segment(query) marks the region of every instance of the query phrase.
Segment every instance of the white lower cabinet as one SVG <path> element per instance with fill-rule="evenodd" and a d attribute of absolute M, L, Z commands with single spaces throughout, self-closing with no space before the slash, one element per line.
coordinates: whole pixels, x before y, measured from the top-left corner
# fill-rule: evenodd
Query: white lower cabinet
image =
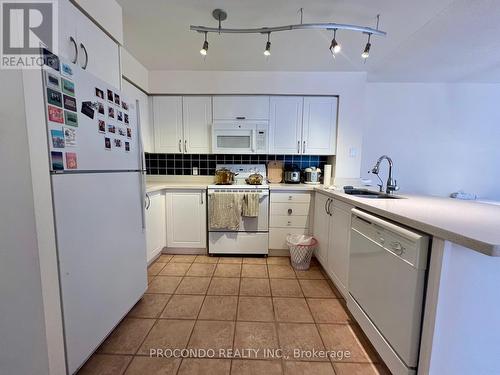
<path fill-rule="evenodd" d="M 173 191 L 167 191 L 166 196 L 167 248 L 190 248 L 195 249 L 206 248 L 207 229 L 206 222 L 206 190 L 178 190 Z"/>
<path fill-rule="evenodd" d="M 148 193 L 146 205 L 146 233 L 147 255 L 147 259 L 148 263 L 158 255 L 166 245 L 166 217 L 165 192 L 158 192 Z"/>
<path fill-rule="evenodd" d="M 317 258 L 336 286 L 342 294 L 346 297 L 348 293 L 348 288 L 349 244 L 351 221 L 351 210 L 353 206 L 338 200 L 329 197 L 320 193 L 316 193 L 315 202 L 314 225 L 313 233 L 319 243 L 316 253 Z"/>
<path fill-rule="evenodd" d="M 270 216 L 269 239 L 269 249 L 288 249 L 286 238 L 289 234 L 310 234 L 310 223 L 311 211 L 314 206 L 311 200 L 311 192 L 271 192 L 270 197 Z"/>

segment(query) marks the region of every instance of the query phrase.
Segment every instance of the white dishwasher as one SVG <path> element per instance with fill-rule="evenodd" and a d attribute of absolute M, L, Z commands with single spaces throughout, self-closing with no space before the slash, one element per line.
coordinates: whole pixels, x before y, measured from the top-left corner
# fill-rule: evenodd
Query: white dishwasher
<path fill-rule="evenodd" d="M 355 208 L 352 213 L 350 248 L 349 279 L 348 287 L 349 293 L 347 304 L 349 309 L 386 364 L 393 374 L 415 374 L 417 366 L 421 331 L 421 326 L 429 240 L 427 236 L 394 224 Z"/>

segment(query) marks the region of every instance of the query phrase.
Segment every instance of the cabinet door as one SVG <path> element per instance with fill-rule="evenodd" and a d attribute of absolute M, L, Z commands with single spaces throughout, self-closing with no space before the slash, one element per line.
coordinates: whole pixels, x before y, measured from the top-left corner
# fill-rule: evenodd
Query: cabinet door
<path fill-rule="evenodd" d="M 182 130 L 182 97 L 178 96 L 155 96 L 153 99 L 153 119 L 155 152 L 160 153 L 183 153 L 183 148 L 182 141 L 183 137 Z"/>
<path fill-rule="evenodd" d="M 315 194 L 314 215 L 314 220 L 313 231 L 314 235 L 318 242 L 318 246 L 316 252 L 316 257 L 326 270 L 327 267 L 327 259 L 329 243 L 330 217 L 326 210 L 327 203 L 329 203 L 329 198 L 325 195 L 318 193 Z"/>
<path fill-rule="evenodd" d="M 147 261 L 150 262 L 155 256 L 159 254 L 166 245 L 166 210 L 165 193 L 149 193 L 149 205 L 146 210 L 146 233 L 147 255 Z"/>
<path fill-rule="evenodd" d="M 58 4 L 58 55 L 65 58 L 71 62 L 75 60 L 78 52 L 76 44 L 77 35 L 77 27 L 76 23 L 79 16 L 84 17 L 78 10 L 77 8 L 68 1 L 59 1 Z M 70 41 L 72 37 L 75 42 Z"/>
<path fill-rule="evenodd" d="M 143 92 L 127 81 L 123 79 L 122 82 L 122 93 L 126 95 L 129 100 L 138 100 L 139 102 L 140 129 L 141 133 L 141 138 L 144 152 L 153 153 L 154 151 L 153 138 L 152 123 L 150 115 L 150 100 L 148 96 Z"/>
<path fill-rule="evenodd" d="M 351 215 L 349 211 L 336 207 L 335 203 L 330 207 L 333 214 L 330 226 L 330 244 L 328 250 L 327 271 L 335 284 L 344 296 L 347 296 L 349 257 L 349 244 L 351 221 Z"/>
<path fill-rule="evenodd" d="M 304 154 L 321 155 L 334 155 L 336 148 L 336 135 L 337 113 L 337 98 L 329 97 L 304 97 L 304 104 L 303 126 L 302 139 L 302 149 Z"/>
<path fill-rule="evenodd" d="M 206 239 L 207 235 L 206 222 L 206 197 L 205 191 L 177 191 L 167 192 L 167 246 L 171 248 L 206 248 Z"/>
<path fill-rule="evenodd" d="M 87 62 L 86 70 L 104 81 L 117 88 L 121 89 L 121 76 L 119 52 L 119 46 L 107 35 L 87 17 L 80 13 L 77 22 L 78 64 L 83 67 Z"/>
<path fill-rule="evenodd" d="M 213 101 L 214 120 L 234 120 L 239 118 L 249 120 L 269 120 L 269 96 L 235 96 L 232 95 L 228 96 L 214 96 Z"/>
<path fill-rule="evenodd" d="M 210 153 L 211 146 L 212 103 L 212 98 L 209 96 L 187 96 L 182 98 L 183 104 L 183 125 L 184 145 L 183 143 L 184 152 L 192 154 Z"/>
<path fill-rule="evenodd" d="M 303 97 L 271 97 L 270 102 L 270 129 L 269 133 L 270 139 L 270 153 L 281 154 L 300 154 L 302 149 L 301 141 L 302 123 Z"/>

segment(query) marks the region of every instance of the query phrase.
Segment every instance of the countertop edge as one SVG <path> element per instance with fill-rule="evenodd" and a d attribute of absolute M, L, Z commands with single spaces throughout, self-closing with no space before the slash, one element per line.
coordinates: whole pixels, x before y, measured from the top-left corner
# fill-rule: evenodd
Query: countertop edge
<path fill-rule="evenodd" d="M 397 222 L 410 228 L 413 228 L 420 231 L 441 239 L 455 243 L 487 256 L 496 257 L 500 257 L 500 245 L 492 244 L 475 239 L 444 229 L 404 216 L 393 213 L 350 198 L 343 194 L 335 191 L 328 191 L 321 187 L 317 187 L 315 191 L 322 194 L 338 199 L 342 201 L 393 221 Z"/>

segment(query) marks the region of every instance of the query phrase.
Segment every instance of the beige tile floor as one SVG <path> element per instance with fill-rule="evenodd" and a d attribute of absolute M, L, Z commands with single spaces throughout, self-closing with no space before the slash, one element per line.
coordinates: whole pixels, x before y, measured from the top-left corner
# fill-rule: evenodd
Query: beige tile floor
<path fill-rule="evenodd" d="M 294 271 L 286 257 L 251 258 L 233 257 L 215 257 L 188 255 L 162 255 L 148 269 L 148 291 L 111 334 L 80 371 L 80 375 L 162 374 L 195 375 L 253 374 L 316 375 L 383 375 L 390 374 L 347 311 L 344 300 L 326 277 L 321 267 L 314 259 L 309 271 Z M 214 349 L 214 358 L 200 358 L 150 357 L 150 349 Z M 315 358 L 293 355 L 295 349 L 305 350 L 350 351 L 350 358 Z M 227 349 L 246 349 L 251 358 L 229 358 L 218 352 L 220 348 Z M 284 353 L 289 358 L 270 358 L 264 350 Z"/>

